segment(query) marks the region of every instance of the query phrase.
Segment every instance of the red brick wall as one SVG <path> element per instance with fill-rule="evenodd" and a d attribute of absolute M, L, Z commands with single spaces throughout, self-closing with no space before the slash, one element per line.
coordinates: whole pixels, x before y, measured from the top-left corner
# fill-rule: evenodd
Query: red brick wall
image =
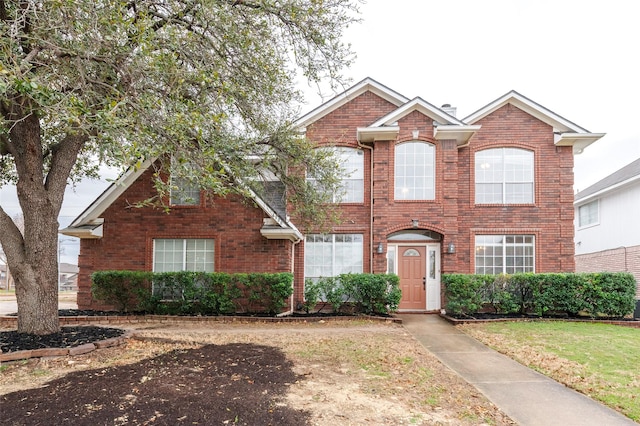
<path fill-rule="evenodd" d="M 378 141 L 372 146 L 364 147 L 365 180 L 364 203 L 341 204 L 342 222 L 333 228 L 334 233 L 359 233 L 364 235 L 364 271 L 382 272 L 386 271 L 386 255 L 374 253 L 373 249 L 380 241 L 386 246 L 386 238 L 393 232 L 411 228 L 411 219 L 418 219 L 419 228 L 435 231 L 443 235 L 441 267 L 443 273 L 472 273 L 474 269 L 474 236 L 478 234 L 534 234 L 536 239 L 536 272 L 574 271 L 573 218 L 573 156 L 571 147 L 556 147 L 553 142 L 553 131 L 551 127 L 511 105 L 506 105 L 478 122 L 483 126 L 466 147 L 459 148 L 455 141 L 437 141 L 433 139 L 433 120 L 418 112 L 410 113 L 399 121 L 400 133 L 395 141 Z M 294 304 L 303 301 L 304 257 L 304 242 L 294 246 L 289 242 L 265 240 L 259 233 L 264 212 L 234 197 L 196 208 L 174 208 L 169 215 L 159 210 L 129 208 L 128 204 L 152 196 L 150 178 L 146 173 L 115 203 L 105 212 L 104 238 L 100 240 L 84 240 L 81 245 L 79 307 L 96 307 L 90 300 L 88 274 L 99 269 L 151 269 L 152 239 L 161 237 L 212 238 L 216 240 L 216 270 L 231 272 L 291 271 L 294 267 Z M 517 147 L 534 151 L 535 166 L 535 202 L 531 205 L 475 205 L 474 156 L 477 151 L 496 147 Z M 394 201 L 394 151 L 397 144 L 414 139 L 414 130 L 419 132 L 417 139 L 434 145 L 436 154 L 436 191 L 434 201 Z M 393 105 L 368 91 L 307 127 L 307 137 L 321 145 L 358 147 L 356 129 L 370 124 L 395 109 Z M 456 254 L 444 254 L 444 249 L 452 241 L 456 246 Z M 302 232 L 311 233 L 320 230 L 309 228 Z M 292 250 L 296 257 L 291 265 Z"/>
<path fill-rule="evenodd" d="M 624 247 L 592 253 L 577 255 L 575 258 L 576 268 L 576 272 L 628 272 L 634 275 L 637 285 L 636 298 L 640 299 L 640 246 L 632 246 L 630 247 Z"/>
<path fill-rule="evenodd" d="M 250 202 L 234 196 L 223 199 L 203 200 L 201 207 L 174 207 L 168 214 L 160 209 L 130 207 L 132 203 L 143 200 L 153 195 L 151 183 L 151 171 L 145 173 L 115 202 L 104 212 L 103 238 L 96 240 L 82 240 L 79 258 L 80 273 L 79 277 L 78 304 L 79 309 L 105 309 L 110 307 L 98 305 L 90 296 L 90 273 L 101 270 L 153 270 L 153 238 L 210 238 L 215 240 L 215 270 L 222 272 L 292 272 L 292 242 L 279 240 L 268 240 L 260 235 L 260 230 L 265 213 Z"/>
<path fill-rule="evenodd" d="M 415 111 L 399 121 L 400 133 L 396 141 L 376 141 L 372 151 L 365 150 L 365 202 L 357 205 L 340 205 L 344 221 L 333 229 L 334 233 L 363 232 L 365 239 L 364 271 L 380 272 L 386 271 L 386 254 L 376 254 L 374 248 L 380 241 L 386 244 L 387 235 L 400 230 L 411 229 L 411 219 L 419 220 L 419 228 L 433 230 L 443 235 L 441 269 L 443 273 L 474 273 L 474 237 L 478 234 L 531 234 L 535 236 L 536 272 L 569 272 L 574 270 L 573 221 L 573 156 L 571 147 L 555 147 L 552 127 L 511 105 L 506 105 L 478 122 L 483 126 L 466 147 L 458 148 L 455 141 L 437 141 L 433 139 L 433 120 Z M 474 156 L 478 150 L 497 147 L 517 147 L 533 151 L 535 166 L 535 203 L 528 205 L 475 205 Z M 436 192 L 434 201 L 394 201 L 394 149 L 397 144 L 414 139 L 413 134 L 416 130 L 420 133 L 416 139 L 434 144 L 436 152 Z M 356 128 L 372 122 L 389 112 L 389 106 L 370 92 L 319 120 L 308 128 L 307 136 L 320 144 L 332 144 L 356 146 Z M 304 249 L 302 244 L 296 255 L 296 265 L 303 265 Z M 373 225 L 370 221 L 371 204 L 369 180 L 372 176 L 373 198 Z M 452 241 L 456 246 L 456 254 L 447 254 L 443 250 Z M 299 283 L 303 277 L 303 268 L 296 268 L 296 278 Z M 296 300 L 302 300 L 302 288 L 296 292 Z M 373 171 L 370 165 L 373 152 Z"/>

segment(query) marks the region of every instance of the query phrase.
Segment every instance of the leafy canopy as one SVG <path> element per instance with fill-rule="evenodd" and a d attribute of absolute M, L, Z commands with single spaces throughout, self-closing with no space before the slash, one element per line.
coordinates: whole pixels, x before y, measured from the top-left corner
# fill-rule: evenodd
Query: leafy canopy
<path fill-rule="evenodd" d="M 26 150 L 21 138 L 25 131 L 37 131 L 40 137 L 38 174 L 45 184 L 55 179 L 73 182 L 87 176 L 95 177 L 101 164 L 125 168 L 142 164 L 141 159 L 160 158 L 169 152 L 180 170 L 187 170 L 199 184 L 222 196 L 229 191 L 241 192 L 246 188 L 234 184 L 234 176 L 257 178 L 261 174 L 275 173 L 290 189 L 293 202 L 305 207 L 326 199 L 305 182 L 303 176 L 289 171 L 305 169 L 326 179 L 325 187 L 338 186 L 334 157 L 311 149 L 309 142 L 295 134 L 291 126 L 302 93 L 295 89 L 299 76 L 315 84 L 327 79 L 335 85 L 342 82 L 340 70 L 353 60 L 349 47 L 339 40 L 345 28 L 356 20 L 357 6 L 353 0 L 72 0 L 16 1 L 0 0 L 0 168 L 0 186 L 16 182 L 28 172 L 33 175 L 33 164 L 24 159 L 34 149 Z M 161 195 L 168 189 L 161 178 L 169 162 L 159 162 L 157 185 Z"/>

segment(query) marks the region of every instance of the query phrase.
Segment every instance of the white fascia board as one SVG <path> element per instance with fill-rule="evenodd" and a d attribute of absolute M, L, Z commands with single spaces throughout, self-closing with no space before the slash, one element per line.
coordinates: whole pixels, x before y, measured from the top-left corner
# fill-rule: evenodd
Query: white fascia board
<path fill-rule="evenodd" d="M 578 207 L 610 193 L 617 190 L 629 185 L 636 183 L 640 183 L 640 175 L 636 175 L 624 181 L 615 184 L 594 193 L 574 201 L 574 206 Z"/>
<path fill-rule="evenodd" d="M 450 115 L 441 109 L 418 97 L 417 97 L 412 100 L 399 107 L 399 108 L 386 115 L 370 125 L 369 127 L 374 127 L 387 126 L 397 122 L 402 118 L 412 112 L 417 111 L 437 122 L 441 124 L 450 125 L 464 125 L 465 123 Z"/>
<path fill-rule="evenodd" d="M 301 128 L 305 128 L 312 123 L 349 102 L 364 93 L 370 91 L 380 97 L 397 106 L 407 103 L 409 99 L 387 87 L 370 78 L 365 79 L 311 111 L 301 117 L 294 123 L 294 127 Z"/>
<path fill-rule="evenodd" d="M 102 224 L 95 226 L 83 226 L 75 228 L 69 227 L 59 230 L 59 233 L 65 235 L 75 237 L 82 239 L 99 239 L 103 237 L 103 228 Z"/>
<path fill-rule="evenodd" d="M 554 127 L 554 132 L 565 133 L 563 132 L 584 133 L 589 133 L 587 130 L 564 118 L 513 90 L 463 119 L 464 122 L 472 124 L 483 118 L 496 110 L 509 103 L 540 120 Z"/>
<path fill-rule="evenodd" d="M 572 146 L 574 155 L 581 154 L 586 147 L 597 141 L 606 135 L 605 133 L 573 133 L 567 132 L 567 133 L 554 134 L 554 144 L 557 146 Z"/>
<path fill-rule="evenodd" d="M 459 147 L 460 146 L 465 146 L 481 127 L 481 125 L 466 125 L 462 126 L 456 125 L 439 125 L 434 127 L 434 138 L 437 140 L 456 140 Z"/>
<path fill-rule="evenodd" d="M 249 193 L 251 197 L 258 205 L 280 228 L 280 232 L 289 232 L 298 239 L 294 241 L 298 241 L 304 238 L 302 234 L 293 223 L 290 222 L 288 218 L 284 220 L 278 216 L 278 214 L 263 200 L 251 189 L 242 184 Z"/>
<path fill-rule="evenodd" d="M 294 229 L 290 228 L 263 227 L 262 227 L 260 230 L 261 235 L 267 239 L 284 240 L 288 240 L 294 242 L 299 242 L 302 238 L 302 234 L 298 231 Z"/>
<path fill-rule="evenodd" d="M 374 142 L 380 140 L 395 140 L 399 132 L 399 126 L 385 126 L 381 127 L 357 127 L 357 138 L 358 142 L 367 143 Z"/>
<path fill-rule="evenodd" d="M 151 165 L 155 159 L 150 159 L 141 162 L 139 166 L 130 168 L 124 173 L 113 183 L 86 209 L 69 225 L 69 228 L 75 228 L 85 225 L 98 224 L 102 223 L 100 217 L 109 206 L 137 180 Z"/>

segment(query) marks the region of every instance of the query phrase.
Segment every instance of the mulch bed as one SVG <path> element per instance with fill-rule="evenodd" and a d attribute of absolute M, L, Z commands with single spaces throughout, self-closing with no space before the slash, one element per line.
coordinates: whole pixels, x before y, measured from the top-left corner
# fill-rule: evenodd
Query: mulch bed
<path fill-rule="evenodd" d="M 36 335 L 21 333 L 14 331 L 4 331 L 0 332 L 0 353 L 47 348 L 65 348 L 81 346 L 87 343 L 91 343 L 112 338 L 119 337 L 126 332 L 121 329 L 92 326 L 76 326 L 74 327 L 62 327 L 60 332 L 47 335 Z"/>
<path fill-rule="evenodd" d="M 289 385 L 300 379 L 292 370 L 293 365 L 278 348 L 248 344 L 228 344 L 224 345 L 208 345 L 195 349 L 180 349 L 130 365 L 94 370 L 74 372 L 50 382 L 44 387 L 14 392 L 0 396 L 2 425 L 47 425 L 64 423 L 94 425 L 152 424 L 157 425 L 225 425 L 309 425 L 309 413 L 287 407 L 282 401 Z"/>

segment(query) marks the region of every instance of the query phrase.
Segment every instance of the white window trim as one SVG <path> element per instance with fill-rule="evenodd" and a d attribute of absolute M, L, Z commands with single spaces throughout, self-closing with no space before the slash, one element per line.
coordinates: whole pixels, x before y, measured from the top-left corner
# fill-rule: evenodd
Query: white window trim
<path fill-rule="evenodd" d="M 476 234 L 474 237 L 474 253 L 473 257 L 474 261 L 474 273 L 477 274 L 477 261 L 475 253 L 478 247 L 477 241 L 477 237 L 486 236 L 500 236 L 504 238 L 502 245 L 502 272 L 499 274 L 507 274 L 506 270 L 507 266 L 506 257 L 507 256 L 506 251 L 507 244 L 506 241 L 506 237 L 511 236 L 517 237 L 518 236 L 530 236 L 532 239 L 533 254 L 532 258 L 533 262 L 532 267 L 532 271 L 527 271 L 523 273 L 535 273 L 536 269 L 536 239 L 535 235 L 531 234 Z"/>
<path fill-rule="evenodd" d="M 433 144 L 425 141 L 415 140 L 410 140 L 397 144 L 394 149 L 394 172 L 393 195 L 395 201 L 432 201 L 436 199 L 437 180 L 436 171 L 436 146 Z M 433 178 L 432 182 L 433 186 L 433 193 L 431 198 L 397 198 L 398 186 L 398 148 L 402 146 L 406 146 L 411 144 L 422 144 L 431 148 L 433 152 L 432 164 L 430 164 L 433 174 Z M 409 193 L 412 189 L 413 188 L 408 188 Z M 402 166 L 406 168 L 406 165 Z M 415 188 L 413 190 L 415 193 Z"/>
<path fill-rule="evenodd" d="M 476 167 L 476 159 L 478 154 L 483 152 L 500 150 L 502 152 L 503 174 L 501 182 L 478 182 L 474 172 L 474 205 L 480 205 L 478 206 L 489 205 L 533 205 L 536 201 L 535 193 L 536 187 L 535 156 L 535 152 L 529 149 L 517 147 L 511 147 L 508 146 L 504 147 L 488 148 L 476 151 L 474 155 L 474 171 Z M 511 202 L 507 202 L 507 184 L 527 184 L 530 182 L 508 182 L 504 175 L 504 170 L 505 150 L 510 149 L 519 150 L 531 153 L 533 162 L 532 165 L 532 172 L 533 174 L 531 183 L 532 187 L 531 200 L 530 202 L 523 202 L 517 203 Z M 502 187 L 502 202 L 495 202 L 487 203 L 478 201 L 477 192 L 477 184 L 496 184 L 500 183 Z"/>
<path fill-rule="evenodd" d="M 361 242 L 362 254 L 361 252 L 360 271 L 352 273 L 362 273 L 364 269 L 364 235 L 359 233 L 336 233 L 332 234 L 325 234 L 332 237 L 331 267 L 332 269 L 330 276 L 337 276 L 336 271 L 336 236 L 343 235 L 356 235 L 360 236 L 362 240 Z M 307 276 L 306 271 L 307 262 L 306 255 L 307 251 L 305 250 L 305 266 L 304 277 L 305 281 L 310 278 L 326 278 L 323 276 L 318 277 L 314 276 Z M 322 235 L 320 234 L 310 234 L 307 236 L 316 235 Z M 305 240 L 305 247 L 308 243 Z"/>
<path fill-rule="evenodd" d="M 187 241 L 192 240 L 210 240 L 213 244 L 213 263 L 213 271 L 215 271 L 215 239 L 211 238 L 182 238 L 178 237 L 174 238 L 170 237 L 161 237 L 153 239 L 153 253 L 152 268 L 155 273 L 156 271 L 156 240 L 182 240 L 182 269 L 179 271 L 186 271 L 187 259 Z M 180 272 L 178 271 L 169 271 L 172 272 Z"/>
<path fill-rule="evenodd" d="M 579 230 L 589 228 L 600 225 L 600 201 L 601 200 L 597 199 L 596 200 L 586 203 L 580 206 L 578 206 L 577 212 L 578 228 Z M 595 222 L 583 225 L 581 224 L 580 217 L 580 209 L 584 207 L 588 206 L 595 203 L 596 207 L 597 217 Z"/>
<path fill-rule="evenodd" d="M 331 202 L 338 204 L 360 204 L 364 203 L 364 153 L 361 149 L 350 147 L 336 146 L 338 147 L 321 147 L 316 149 L 334 150 L 335 155 L 340 156 L 346 152 L 355 154 L 362 157 L 362 161 L 361 170 L 357 169 L 348 174 L 340 177 L 341 186 L 338 190 L 340 194 L 333 192 L 331 195 Z M 346 181 L 360 181 L 362 184 L 360 193 L 362 196 L 362 200 L 344 200 L 347 193 L 347 188 Z M 362 178 L 354 179 L 351 177 L 353 173 L 358 171 L 362 174 Z M 316 179 L 312 176 L 307 173 L 307 180 L 316 182 Z"/>

